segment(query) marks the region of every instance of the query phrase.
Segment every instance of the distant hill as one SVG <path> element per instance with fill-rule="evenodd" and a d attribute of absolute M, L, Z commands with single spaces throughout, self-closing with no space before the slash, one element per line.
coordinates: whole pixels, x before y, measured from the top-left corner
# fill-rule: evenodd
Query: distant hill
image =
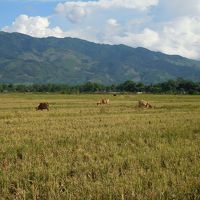
<path fill-rule="evenodd" d="M 63 83 L 76 84 L 90 81 L 105 84 L 119 83 L 128 80 L 147 83 L 156 83 L 179 77 L 196 81 L 200 81 L 200 62 L 189 59 L 179 56 L 171 56 L 159 52 L 155 52 L 142 48 L 133 48 L 123 45 L 113 45 L 97 44 L 79 39 L 69 38 L 63 38 L 63 39 L 51 37 L 45 38 L 34 38 L 23 34 L 15 33 L 10 33 L 0 32 L 0 83 Z"/>

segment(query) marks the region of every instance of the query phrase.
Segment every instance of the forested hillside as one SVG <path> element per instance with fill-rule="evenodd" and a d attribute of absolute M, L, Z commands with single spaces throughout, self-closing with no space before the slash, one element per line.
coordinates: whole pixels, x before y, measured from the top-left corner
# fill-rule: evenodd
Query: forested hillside
<path fill-rule="evenodd" d="M 113 45 L 97 44 L 79 39 L 67 38 L 60 39 L 52 37 L 46 38 L 35 38 L 25 35 L 17 33 L 10 33 L 0 32 L 0 83 L 57 83 L 78 84 L 90 81 L 102 84 L 106 84 L 121 83 L 127 80 L 131 80 L 136 82 L 151 83 L 156 83 L 179 77 L 195 81 L 200 81 L 200 62 L 181 57 L 182 56 L 171 56 L 159 52 L 155 52 L 142 48 L 133 48 L 123 45 Z"/>

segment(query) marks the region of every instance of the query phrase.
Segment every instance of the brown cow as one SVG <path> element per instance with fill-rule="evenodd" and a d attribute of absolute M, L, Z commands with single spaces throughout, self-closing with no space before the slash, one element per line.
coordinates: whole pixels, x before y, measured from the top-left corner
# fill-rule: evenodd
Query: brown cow
<path fill-rule="evenodd" d="M 138 107 L 141 108 L 152 108 L 152 105 L 148 102 L 143 100 L 139 100 L 138 103 Z"/>
<path fill-rule="evenodd" d="M 49 104 L 47 103 L 40 103 L 36 108 L 36 110 L 42 110 L 47 109 L 49 112 Z"/>
<path fill-rule="evenodd" d="M 101 100 L 97 102 L 97 106 L 103 104 L 109 104 L 109 99 L 101 99 Z"/>

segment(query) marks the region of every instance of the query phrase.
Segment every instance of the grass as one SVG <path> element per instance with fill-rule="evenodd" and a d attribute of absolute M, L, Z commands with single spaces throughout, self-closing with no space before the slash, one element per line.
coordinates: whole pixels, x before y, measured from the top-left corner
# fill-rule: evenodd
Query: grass
<path fill-rule="evenodd" d="M 170 199 L 191 200 L 200 199 L 200 96 L 158 95 L 119 95 L 115 97 L 111 95 L 104 95 L 110 99 L 110 105 L 97 106 L 96 103 L 103 95 L 78 95 L 44 94 L 0 94 L 0 200 L 15 199 L 53 200 L 64 199 L 83 199 L 87 200 L 102 199 L 139 199 Z M 147 100 L 156 107 L 152 109 L 138 109 L 134 107 L 141 98 Z M 39 102 L 49 102 L 51 111 L 34 111 Z"/>

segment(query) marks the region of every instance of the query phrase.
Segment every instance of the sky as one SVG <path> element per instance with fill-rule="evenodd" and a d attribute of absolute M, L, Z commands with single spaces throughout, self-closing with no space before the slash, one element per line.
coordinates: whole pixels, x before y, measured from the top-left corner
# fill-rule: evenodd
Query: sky
<path fill-rule="evenodd" d="M 98 43 L 113 44 L 124 44 L 133 47 L 142 47 L 172 55 L 179 55 L 194 59 L 200 59 L 200 0 L 122 0 L 0 0 L 0 30 L 8 32 L 18 32 L 41 38 L 51 36 L 62 38 L 67 37 L 79 38 Z"/>

